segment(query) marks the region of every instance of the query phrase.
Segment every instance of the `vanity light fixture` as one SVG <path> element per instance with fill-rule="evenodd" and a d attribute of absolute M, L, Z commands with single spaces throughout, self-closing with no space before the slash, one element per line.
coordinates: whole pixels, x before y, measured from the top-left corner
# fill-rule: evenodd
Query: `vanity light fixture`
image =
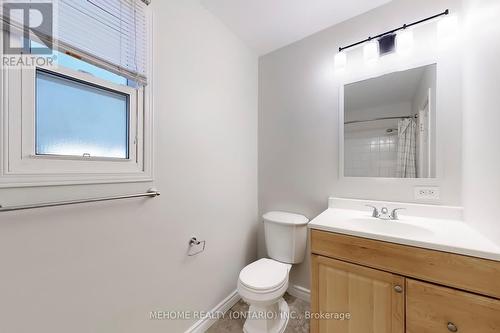
<path fill-rule="evenodd" d="M 405 29 L 397 33 L 396 40 L 396 49 L 398 54 L 405 55 L 409 53 L 413 47 L 414 41 L 413 31 L 410 29 Z"/>
<path fill-rule="evenodd" d="M 390 54 L 395 52 L 396 47 L 395 42 L 396 38 L 396 34 L 388 34 L 378 39 L 379 51 L 379 55 L 382 56 Z"/>
<path fill-rule="evenodd" d="M 378 41 L 374 40 L 369 42 L 364 45 L 363 53 L 365 62 L 369 63 L 373 63 L 378 60 L 379 56 L 379 45 Z"/>
<path fill-rule="evenodd" d="M 454 16 L 450 16 L 443 19 L 438 22 L 437 31 L 438 39 L 441 41 L 446 40 L 453 37 L 456 33 L 458 29 L 458 21 L 457 17 L 453 15 Z"/>
<path fill-rule="evenodd" d="M 340 52 L 335 55 L 335 68 L 336 70 L 340 70 L 345 68 L 347 64 L 347 56 L 345 52 Z"/>
<path fill-rule="evenodd" d="M 362 44 L 366 44 L 364 47 L 364 57 L 366 61 L 371 62 L 379 58 L 380 52 L 379 44 L 381 39 L 386 41 L 383 37 L 397 33 L 396 39 L 401 41 L 395 43 L 404 44 L 401 46 L 402 52 L 405 47 L 407 52 L 412 47 L 413 41 L 413 34 L 408 28 L 440 17 L 449 15 L 450 11 L 447 9 L 440 13 L 418 21 L 409 24 L 405 24 L 402 26 L 366 39 L 343 47 L 339 47 L 339 54 L 345 52 L 345 50 L 349 49 Z M 438 23 L 438 34 L 444 34 L 452 32 L 456 30 L 456 17 L 449 17 L 450 20 L 443 20 Z"/>

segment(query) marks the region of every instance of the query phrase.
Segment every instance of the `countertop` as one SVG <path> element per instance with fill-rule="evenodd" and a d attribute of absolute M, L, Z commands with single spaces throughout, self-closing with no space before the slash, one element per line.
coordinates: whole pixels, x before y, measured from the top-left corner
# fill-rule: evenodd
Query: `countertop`
<path fill-rule="evenodd" d="M 460 220 L 410 216 L 400 214 L 398 221 L 386 221 L 371 217 L 370 212 L 351 209 L 329 208 L 311 221 L 308 226 L 312 229 L 325 231 L 406 245 L 487 259 L 500 261 L 500 247 L 467 224 Z"/>

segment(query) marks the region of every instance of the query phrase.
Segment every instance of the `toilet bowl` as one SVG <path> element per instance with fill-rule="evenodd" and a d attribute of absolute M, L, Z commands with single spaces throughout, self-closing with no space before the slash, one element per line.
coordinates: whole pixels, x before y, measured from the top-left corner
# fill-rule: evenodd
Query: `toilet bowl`
<path fill-rule="evenodd" d="M 289 308 L 283 297 L 288 287 L 289 272 L 293 264 L 302 262 L 304 258 L 307 234 L 307 227 L 308 219 L 301 215 L 282 212 L 271 212 L 264 215 L 266 245 L 270 259 L 266 258 L 255 261 L 241 270 L 238 281 L 238 292 L 244 301 L 249 304 L 249 311 L 243 329 L 244 333 L 282 333 L 286 328 L 289 316 Z"/>
<path fill-rule="evenodd" d="M 263 332 L 282 333 L 286 327 L 288 320 L 288 306 L 282 297 L 288 288 L 288 278 L 291 265 L 282 263 L 271 259 L 263 258 L 247 266 L 241 271 L 238 282 L 238 291 L 243 300 L 250 305 L 248 316 L 244 328 L 245 333 Z"/>

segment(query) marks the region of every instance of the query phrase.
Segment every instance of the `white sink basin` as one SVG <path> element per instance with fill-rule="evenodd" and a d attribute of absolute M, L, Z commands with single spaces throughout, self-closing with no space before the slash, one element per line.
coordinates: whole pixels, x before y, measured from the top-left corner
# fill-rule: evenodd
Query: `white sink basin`
<path fill-rule="evenodd" d="M 372 217 L 370 211 L 339 208 L 329 208 L 309 223 L 309 228 L 325 231 L 402 244 L 455 253 L 500 261 L 500 246 L 490 241 L 481 234 L 462 221 L 458 220 L 401 215 L 399 220 L 382 220 Z M 401 203 L 394 203 L 392 207 L 398 207 Z"/>
<path fill-rule="evenodd" d="M 401 221 L 385 220 L 374 218 L 354 218 L 346 220 L 346 223 L 350 225 L 354 228 L 362 230 L 366 232 L 372 233 L 389 235 L 398 236 L 402 235 L 413 236 L 429 236 L 433 234 L 431 230 L 424 228 L 426 227 L 417 226 L 405 223 Z"/>

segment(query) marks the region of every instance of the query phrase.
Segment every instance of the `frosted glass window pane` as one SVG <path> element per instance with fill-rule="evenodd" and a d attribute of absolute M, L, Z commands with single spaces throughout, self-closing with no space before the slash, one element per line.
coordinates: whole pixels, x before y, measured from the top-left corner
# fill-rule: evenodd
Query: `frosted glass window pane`
<path fill-rule="evenodd" d="M 84 83 L 38 70 L 36 84 L 36 155 L 60 155 L 123 158 L 128 158 L 128 146 L 129 106 L 128 95 Z"/>

